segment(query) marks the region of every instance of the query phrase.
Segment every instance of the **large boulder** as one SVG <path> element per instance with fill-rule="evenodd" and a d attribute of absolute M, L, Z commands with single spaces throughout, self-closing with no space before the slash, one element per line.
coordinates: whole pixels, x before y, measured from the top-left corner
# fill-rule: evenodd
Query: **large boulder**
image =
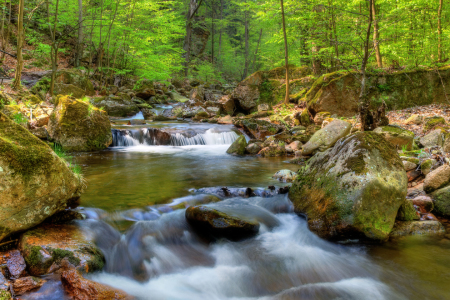
<path fill-rule="evenodd" d="M 231 99 L 236 100 L 239 104 L 240 108 L 246 111 L 249 111 L 257 106 L 257 102 L 255 102 L 259 99 L 260 95 L 258 88 L 257 88 L 253 86 L 244 85 L 240 85 L 232 92 L 231 97 Z"/>
<path fill-rule="evenodd" d="M 134 115 L 139 112 L 139 108 L 132 100 L 130 96 L 124 93 L 119 93 L 115 96 L 102 97 L 94 98 L 91 103 L 98 108 L 102 108 L 107 112 L 109 116 L 120 117 L 125 117 Z"/>
<path fill-rule="evenodd" d="M 135 91 L 136 96 L 145 100 L 147 100 L 156 95 L 156 93 L 153 82 L 148 80 L 143 80 L 139 82 L 139 87 L 136 88 Z"/>
<path fill-rule="evenodd" d="M 450 166 L 448 165 L 443 165 L 438 168 L 427 174 L 425 179 L 424 181 L 423 188 L 425 192 L 430 193 L 445 186 L 449 184 L 450 180 Z"/>
<path fill-rule="evenodd" d="M 92 151 L 101 150 L 107 148 L 112 142 L 111 126 L 107 114 L 90 104 L 69 96 L 60 97 L 56 106 L 50 117 L 48 130 L 49 135 L 67 151 Z"/>
<path fill-rule="evenodd" d="M 428 147 L 443 146 L 444 142 L 445 132 L 441 129 L 437 129 L 432 131 L 426 135 L 420 138 L 420 142 L 424 147 Z"/>
<path fill-rule="evenodd" d="M 244 136 L 240 136 L 237 140 L 235 140 L 229 148 L 228 148 L 226 153 L 236 155 L 244 155 L 246 151 L 247 144 L 246 140 Z"/>
<path fill-rule="evenodd" d="M 392 237 L 397 237 L 413 235 L 444 235 L 446 231 L 443 225 L 438 221 L 429 220 L 425 221 L 411 221 L 405 222 L 397 221 L 390 235 Z"/>
<path fill-rule="evenodd" d="M 90 80 L 82 71 L 74 69 L 68 70 L 66 69 L 57 71 L 55 75 L 55 89 L 54 94 L 56 95 L 61 94 L 65 95 L 69 95 L 69 93 L 79 93 L 83 94 L 90 96 L 94 96 L 95 92 L 92 82 Z M 31 90 L 36 94 L 47 93 L 50 89 L 50 82 L 51 72 L 50 72 L 35 84 Z"/>
<path fill-rule="evenodd" d="M 450 217 L 450 186 L 448 186 L 443 188 L 439 189 L 432 193 L 432 197 L 434 201 L 434 208 L 437 213 L 444 216 L 449 217 Z"/>
<path fill-rule="evenodd" d="M 86 273 L 101 270 L 104 265 L 104 258 L 102 253 L 95 245 L 92 237 L 87 235 L 76 225 L 67 225 L 45 224 L 24 233 L 20 239 L 19 247 L 24 256 L 29 271 L 33 276 L 39 276 L 58 271 L 60 270 L 63 259 L 67 258 L 69 262 L 79 270 Z"/>
<path fill-rule="evenodd" d="M 82 98 L 86 96 L 85 91 L 78 87 L 72 84 L 70 84 L 56 83 L 54 87 L 54 95 L 68 95 L 72 96 L 76 98 Z"/>
<path fill-rule="evenodd" d="M 0 218 L 2 222 L 0 229 L 0 240 L 16 232 L 25 230 L 37 225 L 50 216 L 57 212 L 64 210 L 71 201 L 79 197 L 82 191 L 82 180 L 70 170 L 66 162 L 57 156 L 49 146 L 34 136 L 26 129 L 10 120 L 10 119 L 0 112 Z"/>
<path fill-rule="evenodd" d="M 252 138 L 260 140 L 264 139 L 268 136 L 274 135 L 282 131 L 284 128 L 283 126 L 271 123 L 267 121 L 261 120 L 250 119 L 242 118 L 233 118 L 233 123 L 236 127 L 243 128 L 246 133 Z"/>
<path fill-rule="evenodd" d="M 322 237 L 334 239 L 356 237 L 361 237 L 376 240 L 386 240 L 393 226 L 398 210 L 405 200 L 407 189 L 407 177 L 401 160 L 392 145 L 380 135 L 372 132 L 359 132 L 343 139 L 333 147 L 323 152 L 318 153 L 309 160 L 306 166 L 299 170 L 298 176 L 290 190 L 289 195 L 297 212 L 307 214 L 310 229 Z"/>
<path fill-rule="evenodd" d="M 374 132 L 381 134 L 385 137 L 386 140 L 390 142 L 399 149 L 403 149 L 401 148 L 405 146 L 408 151 L 412 150 L 414 141 L 414 132 L 407 130 L 394 126 L 383 126 L 375 129 Z"/>
<path fill-rule="evenodd" d="M 344 137 L 350 133 L 351 129 L 351 125 L 347 122 L 338 119 L 334 120 L 322 129 L 314 133 L 310 140 L 303 146 L 302 151 L 302 155 L 310 155 L 318 151 L 324 151 L 329 148 L 333 146 L 339 139 Z"/>

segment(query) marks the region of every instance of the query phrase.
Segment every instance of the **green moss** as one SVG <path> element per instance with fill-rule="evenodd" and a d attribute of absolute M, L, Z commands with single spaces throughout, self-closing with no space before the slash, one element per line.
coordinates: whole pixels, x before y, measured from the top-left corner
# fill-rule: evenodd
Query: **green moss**
<path fill-rule="evenodd" d="M 384 132 L 388 132 L 395 135 L 405 134 L 407 135 L 414 136 L 414 133 L 410 131 L 399 128 L 395 126 L 383 126 L 382 129 Z"/>
<path fill-rule="evenodd" d="M 69 262 L 75 266 L 78 266 L 80 263 L 82 261 L 78 258 L 74 256 L 73 252 L 69 251 L 70 250 L 65 250 L 57 248 L 56 249 L 52 248 L 48 248 L 48 250 L 51 254 L 54 262 L 55 262 L 59 263 L 62 259 L 67 258 L 68 258 Z"/>
<path fill-rule="evenodd" d="M 422 172 L 431 170 L 431 169 L 433 165 L 433 160 L 429 159 L 425 160 L 421 163 L 421 170 Z"/>
<path fill-rule="evenodd" d="M 410 157 L 411 158 L 406 159 L 406 161 L 411 162 L 417 165 L 421 162 L 420 161 L 418 158 L 414 158 Z"/>
<path fill-rule="evenodd" d="M 2 289 L 0 289 L 0 300 L 8 300 L 12 299 L 10 292 L 6 290 Z"/>
<path fill-rule="evenodd" d="M 89 267 L 89 272 L 102 270 L 105 264 L 105 260 L 103 255 L 100 250 L 94 247 L 85 247 L 83 250 L 88 253 L 92 255 L 93 255 L 93 259 L 87 261 L 88 269 Z"/>
<path fill-rule="evenodd" d="M 425 119 L 424 130 L 427 131 L 433 128 L 438 125 L 445 125 L 446 123 L 444 118 L 439 116 L 435 116 L 433 117 L 432 117 Z"/>
<path fill-rule="evenodd" d="M 364 160 L 364 156 L 362 152 L 360 151 L 355 155 L 350 156 L 345 162 L 344 166 L 348 169 L 352 171 L 357 175 L 359 175 L 367 173 L 366 164 Z"/>
<path fill-rule="evenodd" d="M 32 247 L 27 249 L 27 252 L 28 250 L 30 254 L 25 257 L 25 260 L 28 266 L 34 267 L 38 267 L 41 263 L 43 259 L 43 257 L 41 253 L 39 252 L 43 249 L 42 248 L 38 246 L 34 246 Z"/>
<path fill-rule="evenodd" d="M 418 220 L 420 219 L 411 201 L 405 201 L 400 207 L 397 215 L 397 219 L 403 221 L 409 221 Z"/>

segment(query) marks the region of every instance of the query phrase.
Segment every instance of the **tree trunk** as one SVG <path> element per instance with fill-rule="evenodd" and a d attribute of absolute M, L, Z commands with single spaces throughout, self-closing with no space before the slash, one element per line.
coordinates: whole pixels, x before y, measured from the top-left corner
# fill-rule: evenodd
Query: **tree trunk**
<path fill-rule="evenodd" d="M 281 5 L 282 19 L 283 33 L 284 37 L 285 57 L 286 78 L 286 87 L 285 104 L 289 104 L 289 69 L 288 52 L 288 48 L 286 31 L 285 20 L 284 7 L 283 0 L 280 0 Z"/>
<path fill-rule="evenodd" d="M 211 62 L 214 66 L 214 40 L 215 42 L 214 36 L 215 32 L 214 28 L 215 26 L 214 21 L 215 13 L 214 8 L 214 4 L 213 2 L 211 9 L 212 18 L 211 29 L 212 27 L 211 32 L 212 36 L 211 43 L 212 54 L 211 58 Z"/>
<path fill-rule="evenodd" d="M 220 0 L 220 18 L 221 22 L 220 22 L 219 39 L 219 43 L 218 56 L 218 60 L 221 56 L 222 40 L 223 23 L 222 25 L 223 19 L 223 0 Z"/>
<path fill-rule="evenodd" d="M 6 14 L 7 0 L 5 0 L 5 5 L 2 11 L 2 15 L 1 34 L 1 38 L 2 48 L 0 48 L 4 51 L 6 51 L 6 41 L 7 39 L 5 37 L 5 22 Z M 5 53 L 2 52 L 1 55 L 0 62 L 4 62 L 3 61 L 5 57 Z"/>
<path fill-rule="evenodd" d="M 377 63 L 378 67 L 381 68 L 383 67 L 382 60 L 379 43 L 379 29 L 376 11 L 376 7 L 375 0 L 373 0 L 372 3 L 373 26 L 374 30 L 373 37 L 373 41 L 376 55 Z"/>
<path fill-rule="evenodd" d="M 366 68 L 369 56 L 369 47 L 371 31 L 372 23 L 373 19 L 372 10 L 373 0 L 369 0 L 369 20 L 366 34 L 366 38 L 364 42 L 364 56 L 361 65 L 361 89 L 359 97 L 359 111 L 361 123 L 361 131 L 368 131 L 373 130 L 373 118 L 369 110 L 370 100 L 366 92 L 366 79 Z"/>
<path fill-rule="evenodd" d="M 255 70 L 256 58 L 258 53 L 259 47 L 261 41 L 263 29 L 261 27 L 258 41 L 254 55 L 253 61 L 252 64 L 252 68 L 251 66 L 250 70 L 253 71 Z"/>
<path fill-rule="evenodd" d="M 19 3 L 18 25 L 17 48 L 17 65 L 16 69 L 14 83 L 12 88 L 16 90 L 20 88 L 21 84 L 21 76 L 23 65 L 22 51 L 24 39 L 23 17 L 24 15 L 24 0 L 20 0 Z"/>
<path fill-rule="evenodd" d="M 51 47 L 51 53 L 52 71 L 50 87 L 50 96 L 53 96 L 54 92 L 54 87 L 57 68 L 57 65 L 58 45 L 56 41 L 56 28 L 58 21 L 58 16 L 59 0 L 56 1 L 55 14 L 54 25 L 52 30 L 50 19 L 50 9 L 49 0 L 46 1 L 47 11 L 47 15 L 48 23 L 50 34 L 52 40 Z"/>
<path fill-rule="evenodd" d="M 101 0 L 100 3 L 100 11 L 101 9 L 100 16 L 100 28 L 99 37 L 100 35 L 99 50 L 97 67 L 100 71 L 100 81 L 99 79 L 100 84 L 101 84 L 103 77 L 103 64 L 102 66 L 103 58 L 103 47 L 102 36 L 102 32 L 103 8 L 103 1 Z"/>
<path fill-rule="evenodd" d="M 82 46 L 83 40 L 83 23 L 82 25 L 83 19 L 82 4 L 82 0 L 78 0 L 78 37 L 76 54 L 75 61 L 75 67 L 79 67 L 80 65 L 80 61 L 82 57 L 83 51 L 83 44 Z"/>
<path fill-rule="evenodd" d="M 244 69 L 242 77 L 242 81 L 243 80 L 247 77 L 248 73 L 249 61 L 249 27 L 248 14 L 248 10 L 246 6 L 246 9 L 244 13 L 244 24 L 245 28 L 244 35 L 245 44 L 244 61 L 245 59 L 244 65 Z"/>
<path fill-rule="evenodd" d="M 198 4 L 196 0 L 190 0 L 186 23 L 186 34 L 185 38 L 184 47 L 183 47 L 186 53 L 185 64 L 185 68 L 184 72 L 186 77 L 188 76 L 191 52 L 191 41 L 192 27 L 192 23 L 193 19 L 201 4 L 203 0 L 200 0 Z"/>
<path fill-rule="evenodd" d="M 443 0 L 441 0 L 439 1 L 438 18 L 438 59 L 440 63 L 442 60 L 442 27 L 441 20 L 443 5 Z"/>

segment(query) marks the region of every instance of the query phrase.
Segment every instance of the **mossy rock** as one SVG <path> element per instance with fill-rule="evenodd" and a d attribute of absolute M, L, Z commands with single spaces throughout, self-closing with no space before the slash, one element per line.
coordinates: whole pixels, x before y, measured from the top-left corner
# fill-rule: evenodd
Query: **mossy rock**
<path fill-rule="evenodd" d="M 409 200 L 405 200 L 405 201 L 400 207 L 398 211 L 397 218 L 397 220 L 406 221 L 411 221 L 417 220 L 421 219 L 414 207 L 413 203 Z"/>
<path fill-rule="evenodd" d="M 234 118 L 233 121 L 233 125 L 243 128 L 246 133 L 252 138 L 259 139 L 263 139 L 268 136 L 276 134 L 284 130 L 284 127 L 280 125 L 271 123 L 267 121 L 261 120 L 250 119 L 240 118 Z"/>
<path fill-rule="evenodd" d="M 57 212 L 64 210 L 70 201 L 79 198 L 83 188 L 80 178 L 69 169 L 66 162 L 59 158 L 48 145 L 33 135 L 26 129 L 10 120 L 7 116 L 0 112 L 0 218 L 2 222 L 0 229 L 0 240 L 18 231 L 22 231 L 37 225 L 50 216 Z"/>
<path fill-rule="evenodd" d="M 375 129 L 374 132 L 378 133 L 384 136 L 385 139 L 394 145 L 398 149 L 407 148 L 405 149 L 409 151 L 413 149 L 414 139 L 414 132 L 400 128 L 396 126 L 383 126 Z"/>
<path fill-rule="evenodd" d="M 432 116 L 434 117 L 427 118 L 425 119 L 424 130 L 425 131 L 427 131 L 439 125 L 445 125 L 446 123 L 444 118 L 440 116 Z"/>
<path fill-rule="evenodd" d="M 434 208 L 436 213 L 443 216 L 448 217 L 450 217 L 450 186 L 449 186 L 442 188 L 432 193 L 432 197 L 434 201 Z"/>
<path fill-rule="evenodd" d="M 62 260 L 66 259 L 79 270 L 86 273 L 102 270 L 104 266 L 105 260 L 103 254 L 95 245 L 93 240 L 89 237 L 76 225 L 67 225 L 45 224 L 24 233 L 20 239 L 20 249 L 24 257 L 29 273 L 35 276 L 40 276 L 59 268 Z"/>
<path fill-rule="evenodd" d="M 49 135 L 67 151 L 93 151 L 102 150 L 108 147 L 112 142 L 111 125 L 107 114 L 88 103 L 69 96 L 58 97 L 58 103 L 50 117 L 48 128 Z"/>
<path fill-rule="evenodd" d="M 391 145 L 381 135 L 370 132 L 359 132 L 343 139 L 332 148 L 317 154 L 310 159 L 305 167 L 300 169 L 298 175 L 289 192 L 289 198 L 293 201 L 295 210 L 299 213 L 304 213 L 308 215 L 308 222 L 312 231 L 325 238 L 334 239 L 363 238 L 382 241 L 387 239 L 394 224 L 397 213 L 400 207 L 405 201 L 408 181 L 401 159 Z"/>
<path fill-rule="evenodd" d="M 246 140 L 244 136 L 240 136 L 237 140 L 235 140 L 231 146 L 227 149 L 226 153 L 236 155 L 245 155 L 247 144 Z"/>

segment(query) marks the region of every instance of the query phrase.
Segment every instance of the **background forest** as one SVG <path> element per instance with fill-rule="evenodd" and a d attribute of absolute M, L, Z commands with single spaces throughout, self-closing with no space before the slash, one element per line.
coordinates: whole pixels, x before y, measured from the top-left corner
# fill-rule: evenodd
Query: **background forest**
<path fill-rule="evenodd" d="M 112 72 L 116 74 L 133 75 L 158 80 L 187 76 L 204 80 L 239 81 L 258 70 L 265 70 L 284 65 L 284 45 L 280 2 L 251 0 L 240 1 L 226 0 L 84 0 L 26 0 L 24 4 L 24 30 L 25 43 L 33 49 L 23 54 L 37 59 L 33 63 L 36 68 L 50 64 L 52 44 L 60 55 L 68 57 L 71 66 L 93 70 L 103 75 Z M 369 12 L 373 13 L 371 51 L 367 70 L 413 68 L 447 62 L 448 57 L 449 41 L 449 10 L 443 4 L 443 0 L 375 0 L 371 8 L 368 0 L 343 1 L 325 0 L 310 1 L 286 0 L 284 5 L 289 56 L 289 62 L 297 66 L 308 65 L 312 67 L 315 75 L 327 73 L 340 69 L 357 69 L 361 63 Z M 16 53 L 17 33 L 15 27 L 7 25 L 17 23 L 19 0 L 13 1 L 5 0 L 1 7 L 1 18 L 2 51 Z"/>

